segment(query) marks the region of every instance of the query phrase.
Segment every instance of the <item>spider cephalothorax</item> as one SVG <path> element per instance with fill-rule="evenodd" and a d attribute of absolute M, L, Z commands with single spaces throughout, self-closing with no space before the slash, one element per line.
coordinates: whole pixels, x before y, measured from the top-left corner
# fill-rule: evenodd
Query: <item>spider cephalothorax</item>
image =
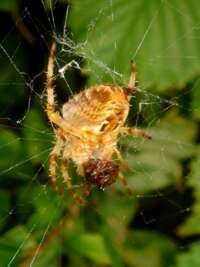
<path fill-rule="evenodd" d="M 79 174 L 86 177 L 86 187 L 90 188 L 92 184 L 102 189 L 114 183 L 117 176 L 130 193 L 131 190 L 124 177 L 120 172 L 113 161 L 114 153 L 124 168 L 127 169 L 127 165 L 120 153 L 117 147 L 119 135 L 123 133 L 149 138 L 151 137 L 140 130 L 136 128 L 123 127 L 129 112 L 129 102 L 132 95 L 135 90 L 135 65 L 131 62 L 131 74 L 128 86 L 122 87 L 115 85 L 96 85 L 82 91 L 78 94 L 74 96 L 67 102 L 63 105 L 61 114 L 55 111 L 54 74 L 53 72 L 56 48 L 56 43 L 53 42 L 50 52 L 47 71 L 47 114 L 49 119 L 56 127 L 55 132 L 56 142 L 50 156 L 50 173 L 52 182 L 56 190 L 59 191 L 56 179 L 56 174 L 57 160 L 62 150 L 61 165 L 61 170 L 64 181 L 69 191 L 75 200 L 81 203 L 81 198 L 75 192 L 67 170 L 68 161 L 71 160 L 77 165 L 77 169 Z M 87 196 L 91 190 L 85 190 Z"/>
<path fill-rule="evenodd" d="M 84 171 L 87 182 L 87 183 L 96 185 L 99 189 L 103 189 L 108 186 L 112 184 L 116 181 L 116 177 L 118 176 L 119 171 L 117 167 L 114 162 L 110 160 L 111 161 L 96 159 L 91 159 L 85 164 L 84 165 Z"/>

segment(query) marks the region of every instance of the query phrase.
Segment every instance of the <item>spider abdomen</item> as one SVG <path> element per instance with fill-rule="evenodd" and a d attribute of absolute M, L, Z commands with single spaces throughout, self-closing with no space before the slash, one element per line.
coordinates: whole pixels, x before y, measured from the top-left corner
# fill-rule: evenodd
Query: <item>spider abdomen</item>
<path fill-rule="evenodd" d="M 92 131 L 97 133 L 106 128 L 106 124 L 112 124 L 117 122 L 119 124 L 123 124 L 127 117 L 129 108 L 129 104 L 126 95 L 121 87 L 108 86 L 104 85 L 90 87 L 84 91 L 83 91 L 76 95 L 66 103 L 64 104 L 63 109 L 63 116 L 66 121 L 79 129 L 87 130 Z"/>

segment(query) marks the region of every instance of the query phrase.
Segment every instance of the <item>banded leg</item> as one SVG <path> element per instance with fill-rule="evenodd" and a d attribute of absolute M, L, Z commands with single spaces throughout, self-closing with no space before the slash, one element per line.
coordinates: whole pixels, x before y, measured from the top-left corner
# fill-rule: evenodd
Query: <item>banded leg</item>
<path fill-rule="evenodd" d="M 72 196 L 75 201 L 79 204 L 83 204 L 83 201 L 81 197 L 79 196 L 78 195 L 75 191 L 72 185 L 71 178 L 68 173 L 68 171 L 67 167 L 68 163 L 67 159 L 62 159 L 61 164 L 61 168 L 62 174 L 64 181 L 65 185 L 66 183 L 67 189 Z"/>
<path fill-rule="evenodd" d="M 134 93 L 136 81 L 136 66 L 131 60 L 131 72 L 128 85 L 128 88 L 132 90 L 131 93 L 131 95 Z"/>
<path fill-rule="evenodd" d="M 64 132 L 71 135 L 75 136 L 79 138 L 81 137 L 81 134 L 79 134 L 77 129 L 76 129 L 66 121 L 59 115 L 59 113 L 53 111 L 49 111 L 48 114 L 49 120 L 55 124 Z"/>
<path fill-rule="evenodd" d="M 129 195 L 132 195 L 132 190 L 129 185 L 124 176 L 119 172 L 118 176 L 120 180 L 126 189 Z"/>
<path fill-rule="evenodd" d="M 128 171 L 129 169 L 128 165 L 124 159 L 123 158 L 120 152 L 117 148 L 114 149 L 116 156 L 117 154 L 117 157 L 119 160 L 125 171 Z"/>
<path fill-rule="evenodd" d="M 142 130 L 137 128 L 122 127 L 121 129 L 121 133 L 126 133 L 124 134 L 132 135 L 138 137 L 142 137 L 147 139 L 151 139 L 153 138 Z"/>
<path fill-rule="evenodd" d="M 92 186 L 91 184 L 86 181 L 85 182 L 83 189 L 83 193 L 86 197 L 90 195 L 91 194 Z M 80 176 L 85 176 L 84 174 L 84 170 L 82 165 L 78 165 L 77 167 L 77 171 Z"/>
<path fill-rule="evenodd" d="M 57 165 L 57 160 L 63 145 L 63 141 L 58 135 L 57 137 L 57 141 L 50 155 L 50 170 L 51 182 L 56 192 L 61 193 L 61 190 L 57 183 L 56 173 Z"/>
<path fill-rule="evenodd" d="M 128 98 L 128 100 L 130 100 L 132 96 L 135 92 L 136 88 L 135 83 L 136 85 L 136 66 L 131 60 L 131 72 L 128 85 L 126 85 L 128 86 L 124 88 L 125 90 L 125 92 Z"/>
<path fill-rule="evenodd" d="M 46 86 L 47 96 L 47 104 L 46 109 L 49 120 L 55 124 L 66 133 L 68 133 L 75 136 L 80 137 L 80 134 L 77 133 L 77 129 L 74 129 L 74 127 L 70 125 L 55 111 L 55 106 L 54 87 L 54 65 L 56 49 L 56 44 L 54 41 L 51 47 L 50 52 L 47 69 L 47 82 Z"/>
<path fill-rule="evenodd" d="M 54 112 L 55 108 L 54 91 L 54 65 L 56 49 L 56 44 L 54 41 L 51 47 L 50 52 L 47 69 L 47 83 L 46 87 L 47 95 L 47 114 L 50 121 L 50 115 Z"/>

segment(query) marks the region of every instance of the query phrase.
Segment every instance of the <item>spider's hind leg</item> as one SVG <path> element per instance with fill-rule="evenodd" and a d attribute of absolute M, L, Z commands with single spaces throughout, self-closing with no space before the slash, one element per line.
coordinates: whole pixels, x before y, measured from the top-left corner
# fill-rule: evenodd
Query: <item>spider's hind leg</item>
<path fill-rule="evenodd" d="M 72 180 L 68 173 L 68 167 L 67 169 L 68 161 L 66 158 L 63 158 L 61 161 L 61 168 L 62 174 L 64 181 L 65 185 L 66 184 L 68 192 L 72 195 L 73 199 L 79 204 L 83 204 L 83 200 L 75 191 L 72 184 L 71 180 Z"/>
<path fill-rule="evenodd" d="M 142 137 L 146 139 L 152 139 L 152 137 L 148 134 L 146 133 L 142 130 L 137 128 L 123 127 L 122 127 L 120 131 L 122 132 L 120 133 L 123 133 L 134 136 L 138 137 Z"/>
<path fill-rule="evenodd" d="M 92 189 L 92 187 L 91 183 L 90 183 L 86 180 L 84 184 L 83 191 L 84 196 L 88 197 L 91 193 Z M 77 165 L 77 171 L 79 175 L 83 177 L 85 176 L 83 166 L 81 165 Z"/>
<path fill-rule="evenodd" d="M 118 176 L 120 180 L 126 189 L 129 195 L 132 195 L 132 190 L 129 185 L 124 176 L 119 172 Z"/>
<path fill-rule="evenodd" d="M 125 171 L 128 171 L 129 169 L 127 162 L 124 160 L 120 152 L 116 147 L 114 150 L 114 151 L 117 157 Z"/>

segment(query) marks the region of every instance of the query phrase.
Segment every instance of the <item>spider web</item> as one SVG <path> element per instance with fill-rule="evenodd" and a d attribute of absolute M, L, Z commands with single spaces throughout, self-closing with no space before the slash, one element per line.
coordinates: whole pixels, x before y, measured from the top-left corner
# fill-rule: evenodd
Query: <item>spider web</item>
<path fill-rule="evenodd" d="M 41 21 L 42 16 L 37 17 L 33 5 L 24 5 L 19 17 L 13 21 L 27 27 L 29 33 L 28 37 L 22 27 L 18 26 L 21 37 L 17 37 L 15 23 L 9 22 L 5 29 L 4 37 L 0 44 L 1 54 L 5 67 L 10 70 L 7 81 L 0 84 L 4 91 L 14 87 L 13 96 L 20 105 L 11 98 L 9 102 L 5 100 L 1 117 L 2 139 L 0 149 L 2 157 L 11 155 L 11 159 L 2 160 L 0 174 L 2 182 L 1 197 L 5 207 L 1 213 L 1 227 L 2 233 L 0 253 L 4 253 L 4 249 L 8 244 L 5 240 L 9 240 L 12 248 L 7 250 L 8 256 L 7 266 L 22 266 L 22 258 L 26 258 L 28 251 L 34 251 L 28 266 L 45 266 L 48 257 L 52 257 L 52 266 L 64 266 L 68 260 L 76 263 L 73 256 L 65 259 L 62 247 L 67 247 L 73 255 L 73 250 L 67 242 L 63 241 L 68 235 L 68 228 L 64 228 L 60 238 L 55 235 L 55 239 L 59 246 L 50 245 L 43 249 L 45 241 L 55 228 L 57 229 L 61 220 L 68 214 L 72 202 L 66 191 L 62 196 L 56 194 L 51 187 L 48 175 L 49 156 L 54 144 L 53 126 L 48 123 L 45 112 L 46 94 L 44 85 L 48 53 L 52 37 L 56 39 L 59 49 L 57 53 L 55 74 L 57 106 L 61 107 L 64 102 L 86 86 L 88 76 L 93 76 L 99 84 L 103 83 L 103 74 L 107 75 L 112 83 L 125 85 L 127 80 L 127 75 L 111 67 L 89 50 L 87 37 L 81 42 L 76 42 L 73 33 L 69 31 L 69 17 L 70 9 L 66 4 L 50 1 L 44 2 L 40 0 L 36 5 L 45 18 Z M 92 231 L 98 234 L 97 221 L 93 226 L 89 220 L 101 220 L 113 230 L 112 236 L 121 233 L 122 229 L 142 229 L 163 232 L 177 241 L 173 230 L 191 211 L 191 194 L 189 188 L 184 192 L 184 183 L 181 179 L 188 173 L 187 162 L 193 155 L 194 145 L 191 140 L 195 137 L 196 130 L 194 124 L 182 118 L 178 113 L 187 115 L 194 111 L 192 107 L 186 105 L 182 99 L 195 89 L 192 83 L 185 89 L 167 93 L 159 93 L 140 82 L 131 103 L 131 109 L 127 123 L 132 126 L 142 128 L 153 136 L 153 140 L 149 141 L 130 137 L 122 137 L 119 142 L 119 147 L 130 168 L 129 173 L 124 173 L 134 192 L 131 197 L 127 196 L 124 188 L 119 182 L 104 192 L 94 191 L 89 199 L 87 207 L 72 221 L 70 231 L 83 233 L 91 227 Z M 133 60 L 137 57 L 147 40 L 161 9 L 167 3 L 160 0 L 160 6 L 155 9 L 134 51 L 129 51 Z M 38 66 L 27 67 L 26 59 L 19 60 L 28 42 L 34 55 L 29 56 L 25 53 L 24 57 L 35 61 L 34 57 L 43 55 L 45 59 L 38 58 Z M 76 190 L 81 192 L 83 185 L 83 180 L 75 174 L 75 168 L 72 163 L 70 170 L 73 180 L 73 185 Z M 91 19 L 87 25 L 88 35 L 98 27 L 98 18 L 104 15 L 104 10 L 100 8 L 98 16 Z M 172 43 L 168 44 L 162 55 L 156 54 L 157 57 L 168 57 L 168 47 L 175 45 L 182 36 L 175 36 Z M 110 13 L 111 22 L 115 19 L 113 0 L 107 2 Z M 182 10 L 170 4 L 169 9 L 176 9 L 180 16 L 186 16 Z M 8 47 L 14 35 L 16 41 L 12 48 Z M 91 256 L 83 253 L 84 256 L 93 258 L 99 261 L 98 256 Z M 94 64 L 101 70 L 100 74 L 93 69 Z M 191 37 L 191 33 L 186 33 L 185 37 Z M 45 254 L 44 259 L 40 259 L 41 254 Z M 186 137 L 181 138 L 184 130 Z M 13 245 L 13 236 L 17 236 Z M 200 58 L 194 57 L 194 61 Z M 112 208 L 118 205 L 118 209 Z M 117 224 L 125 226 L 121 228 Z M 197 33 L 194 37 L 199 38 Z"/>

